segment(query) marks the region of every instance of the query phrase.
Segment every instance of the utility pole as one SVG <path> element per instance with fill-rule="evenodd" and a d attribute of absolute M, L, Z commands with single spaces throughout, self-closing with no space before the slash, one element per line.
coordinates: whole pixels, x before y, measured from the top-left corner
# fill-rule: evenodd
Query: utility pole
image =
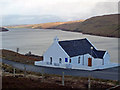
<path fill-rule="evenodd" d="M 91 88 L 91 71 L 89 72 L 88 83 L 88 90 L 92 89 Z M 92 61 L 92 53 L 93 47 L 89 48 L 91 49 L 91 61 Z M 92 63 L 92 62 L 91 62 L 91 63 Z"/>
<path fill-rule="evenodd" d="M 64 71 L 62 74 L 62 84 L 64 87 Z"/>

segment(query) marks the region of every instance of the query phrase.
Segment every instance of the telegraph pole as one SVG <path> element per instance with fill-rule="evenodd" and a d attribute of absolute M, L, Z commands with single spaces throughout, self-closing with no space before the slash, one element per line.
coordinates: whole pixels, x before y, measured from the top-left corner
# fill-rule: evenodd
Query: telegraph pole
<path fill-rule="evenodd" d="M 89 72 L 88 85 L 88 90 L 92 89 L 91 88 L 91 71 Z M 93 47 L 89 48 L 91 49 L 91 61 L 92 61 L 92 53 Z M 92 62 L 91 62 L 91 63 L 92 63 Z"/>

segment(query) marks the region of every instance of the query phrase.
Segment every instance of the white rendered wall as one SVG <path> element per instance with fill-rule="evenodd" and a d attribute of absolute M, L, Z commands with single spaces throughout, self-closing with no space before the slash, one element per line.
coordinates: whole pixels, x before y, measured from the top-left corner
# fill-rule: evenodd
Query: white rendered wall
<path fill-rule="evenodd" d="M 71 58 L 71 64 L 74 65 L 79 65 L 88 66 L 88 58 L 92 58 L 92 66 L 97 66 L 102 65 L 102 59 L 96 58 L 91 57 L 91 55 L 87 54 L 83 55 L 77 56 Z M 80 63 L 78 63 L 78 59 L 80 56 Z M 83 62 L 83 60 L 84 60 L 84 61 Z"/>
<path fill-rule="evenodd" d="M 92 64 L 95 66 L 99 66 L 102 65 L 103 59 L 95 58 Z"/>
<path fill-rule="evenodd" d="M 84 65 L 87 66 L 88 66 L 88 58 L 92 58 L 92 67 L 93 65 L 93 60 L 94 58 L 90 56 L 92 55 L 86 54 L 85 54 L 84 57 Z"/>
<path fill-rule="evenodd" d="M 68 61 L 69 61 L 69 56 L 67 54 L 61 47 L 58 43 L 58 41 L 54 41 L 54 42 L 48 49 L 44 54 L 44 56 L 43 54 L 44 60 L 42 61 L 46 62 L 50 62 L 50 57 L 52 57 L 52 59 L 53 63 L 52 61 L 53 65 L 55 63 L 59 63 L 59 58 L 63 59 L 62 60 L 61 64 L 68 64 L 69 62 L 66 62 L 65 63 L 65 58 L 68 58 Z"/>
<path fill-rule="evenodd" d="M 106 65 L 110 63 L 110 56 L 108 52 L 106 51 L 103 58 L 104 60 L 104 65 Z"/>
<path fill-rule="evenodd" d="M 81 55 L 79 56 L 76 56 L 71 58 L 71 64 L 76 65 L 82 65 L 83 61 L 83 56 Z M 80 63 L 78 63 L 78 58 L 80 57 Z"/>
<path fill-rule="evenodd" d="M 88 58 L 92 57 L 88 54 L 86 54 L 84 55 L 76 56 L 71 58 L 71 62 L 72 60 L 71 64 L 76 65 L 81 65 L 88 66 Z M 78 59 L 80 56 L 80 63 L 78 63 Z M 83 62 L 83 60 L 84 60 L 84 61 Z"/>

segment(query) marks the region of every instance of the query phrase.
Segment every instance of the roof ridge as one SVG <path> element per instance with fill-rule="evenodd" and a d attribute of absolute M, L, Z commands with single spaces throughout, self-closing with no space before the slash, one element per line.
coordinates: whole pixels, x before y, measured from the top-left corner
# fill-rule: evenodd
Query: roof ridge
<path fill-rule="evenodd" d="M 81 39 L 77 39 L 67 40 L 62 40 L 65 41 L 72 41 L 83 40 L 88 40 L 85 38 Z M 61 42 L 63 41 L 58 41 Z"/>
<path fill-rule="evenodd" d="M 98 51 L 102 51 L 107 52 L 104 50 L 96 50 Z"/>

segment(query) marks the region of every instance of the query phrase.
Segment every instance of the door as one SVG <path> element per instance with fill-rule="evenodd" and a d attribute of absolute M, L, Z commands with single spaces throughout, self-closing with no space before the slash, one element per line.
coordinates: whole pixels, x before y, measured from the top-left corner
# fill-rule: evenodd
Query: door
<path fill-rule="evenodd" d="M 88 66 L 92 66 L 92 58 L 88 58 Z"/>

